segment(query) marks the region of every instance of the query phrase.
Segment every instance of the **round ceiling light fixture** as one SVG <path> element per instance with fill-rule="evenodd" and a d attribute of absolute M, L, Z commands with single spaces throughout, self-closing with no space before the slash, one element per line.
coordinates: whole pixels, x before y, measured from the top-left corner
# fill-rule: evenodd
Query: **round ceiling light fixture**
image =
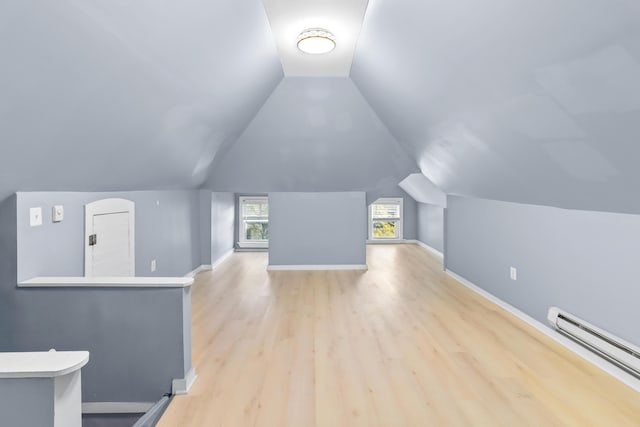
<path fill-rule="evenodd" d="M 300 34 L 297 39 L 297 45 L 298 49 L 307 54 L 323 54 L 331 52 L 336 47 L 335 36 L 329 31 L 319 28 L 314 28 L 312 29 L 307 29 Z"/>

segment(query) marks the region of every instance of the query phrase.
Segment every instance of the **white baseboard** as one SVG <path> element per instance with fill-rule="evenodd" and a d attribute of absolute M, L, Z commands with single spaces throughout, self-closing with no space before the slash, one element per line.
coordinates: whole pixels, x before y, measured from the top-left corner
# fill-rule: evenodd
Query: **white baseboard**
<path fill-rule="evenodd" d="M 368 266 L 366 264 L 358 265 L 347 265 L 337 264 L 335 265 L 269 265 L 267 268 L 268 271 L 293 271 L 316 270 L 368 270 Z"/>
<path fill-rule="evenodd" d="M 155 403 L 153 407 L 148 410 L 132 427 L 147 427 L 155 425 L 158 422 L 164 411 L 170 403 L 170 397 L 165 395 L 159 401 Z"/>
<path fill-rule="evenodd" d="M 184 275 L 184 277 L 189 277 L 194 278 L 201 272 L 211 270 L 212 266 L 210 265 L 201 265 L 195 269 Z"/>
<path fill-rule="evenodd" d="M 415 244 L 416 244 L 422 247 L 441 259 L 445 258 L 444 257 L 442 252 L 430 246 L 419 240 L 411 240 L 407 242 L 409 242 Z"/>
<path fill-rule="evenodd" d="M 235 251 L 231 248 L 216 260 L 212 265 L 208 265 L 204 264 L 189 272 L 183 277 L 190 277 L 194 278 L 200 273 L 204 271 L 209 271 L 221 264 L 221 263 Z"/>
<path fill-rule="evenodd" d="M 231 248 L 217 259 L 210 267 L 209 269 L 213 269 L 220 265 L 222 263 L 230 256 L 234 253 L 234 249 L 232 248 Z"/>
<path fill-rule="evenodd" d="M 177 395 L 184 395 L 188 393 L 197 378 L 195 367 L 192 367 L 183 379 L 173 379 L 172 384 L 172 394 Z"/>
<path fill-rule="evenodd" d="M 378 240 L 374 240 L 368 239 L 365 244 L 375 244 L 373 245 L 382 244 L 411 244 L 415 242 L 413 240 L 397 239 Z"/>
<path fill-rule="evenodd" d="M 576 354 L 593 365 L 607 373 L 636 391 L 640 392 L 640 380 L 623 370 L 549 327 L 506 302 L 474 284 L 463 277 L 450 270 L 446 269 L 445 272 L 466 287 L 515 316 L 536 329 L 540 332 Z"/>
<path fill-rule="evenodd" d="M 84 402 L 82 405 L 82 414 L 135 414 L 146 413 L 150 408 L 154 406 L 155 402 Z"/>

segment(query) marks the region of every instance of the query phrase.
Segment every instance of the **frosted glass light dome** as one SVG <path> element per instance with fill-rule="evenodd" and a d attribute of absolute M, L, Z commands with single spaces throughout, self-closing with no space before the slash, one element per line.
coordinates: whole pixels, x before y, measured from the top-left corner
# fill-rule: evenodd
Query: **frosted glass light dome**
<path fill-rule="evenodd" d="M 307 54 L 323 54 L 331 52 L 336 47 L 335 36 L 327 30 L 317 28 L 315 29 L 310 29 L 306 30 L 299 35 L 297 41 L 297 45 L 298 49 Z"/>

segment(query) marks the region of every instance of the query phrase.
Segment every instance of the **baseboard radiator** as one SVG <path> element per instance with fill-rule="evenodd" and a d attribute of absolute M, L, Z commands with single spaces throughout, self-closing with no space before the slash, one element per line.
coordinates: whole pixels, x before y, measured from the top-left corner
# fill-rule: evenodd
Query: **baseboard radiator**
<path fill-rule="evenodd" d="M 614 364 L 636 377 L 640 379 L 640 348 L 617 337 L 597 327 L 590 324 L 583 320 L 556 307 L 551 307 L 548 312 L 548 322 L 559 332 Z"/>

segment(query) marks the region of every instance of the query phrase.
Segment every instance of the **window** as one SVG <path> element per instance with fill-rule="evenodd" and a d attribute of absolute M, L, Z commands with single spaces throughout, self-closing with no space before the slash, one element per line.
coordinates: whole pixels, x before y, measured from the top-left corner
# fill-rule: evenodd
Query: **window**
<path fill-rule="evenodd" d="M 240 247 L 268 247 L 268 197 L 240 197 L 239 200 L 240 209 L 239 242 Z"/>
<path fill-rule="evenodd" d="M 376 200 L 370 207 L 369 211 L 370 225 L 369 234 L 370 240 L 376 240 L 380 241 L 387 240 L 399 240 L 403 239 L 402 226 L 402 214 L 403 198 L 385 198 Z"/>

